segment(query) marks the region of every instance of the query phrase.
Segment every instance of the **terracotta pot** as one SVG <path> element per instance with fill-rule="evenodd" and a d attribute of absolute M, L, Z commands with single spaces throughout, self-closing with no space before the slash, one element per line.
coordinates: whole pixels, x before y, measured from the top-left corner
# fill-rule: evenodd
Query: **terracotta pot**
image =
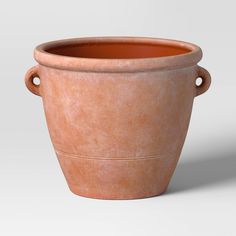
<path fill-rule="evenodd" d="M 201 49 L 197 46 L 189 43 L 164 39 L 125 37 L 104 37 L 100 38 L 83 38 L 49 42 L 35 48 L 34 57 L 39 64 L 28 71 L 25 78 L 26 87 L 33 93 L 42 97 L 48 127 L 53 145 L 65 177 L 72 192 L 79 195 L 95 198 L 110 199 L 128 199 L 149 197 L 163 193 L 166 189 L 177 164 L 186 135 L 192 110 L 193 99 L 207 90 L 211 81 L 209 73 L 197 64 L 202 56 Z M 202 77 L 202 84 L 197 87 L 196 82 L 197 77 Z M 33 80 L 36 76 L 40 78 L 40 85 L 36 85 Z"/>

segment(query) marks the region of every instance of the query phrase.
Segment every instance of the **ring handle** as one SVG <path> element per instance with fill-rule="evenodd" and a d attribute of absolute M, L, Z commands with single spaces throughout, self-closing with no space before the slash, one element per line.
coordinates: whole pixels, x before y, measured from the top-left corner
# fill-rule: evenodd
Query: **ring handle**
<path fill-rule="evenodd" d="M 196 96 L 200 95 L 207 91 L 209 89 L 211 82 L 211 77 L 208 71 L 202 67 L 201 66 L 197 66 L 197 78 L 201 78 L 202 79 L 202 83 L 200 85 L 196 85 Z"/>
<path fill-rule="evenodd" d="M 39 78 L 38 71 L 38 65 L 33 67 L 28 70 L 25 76 L 25 84 L 29 91 L 36 95 L 40 96 L 40 85 L 35 84 L 34 82 L 34 78 L 37 77 Z"/>

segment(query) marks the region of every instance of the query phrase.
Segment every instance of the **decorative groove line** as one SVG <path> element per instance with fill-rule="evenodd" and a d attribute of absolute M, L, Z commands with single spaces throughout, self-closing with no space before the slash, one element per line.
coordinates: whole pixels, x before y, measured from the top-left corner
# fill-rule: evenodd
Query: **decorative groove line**
<path fill-rule="evenodd" d="M 78 154 L 73 154 L 64 152 L 64 151 L 55 150 L 55 152 L 59 155 L 61 155 L 65 157 L 76 159 L 88 159 L 105 160 L 136 160 L 153 159 L 161 159 L 161 155 L 153 155 L 141 156 L 133 157 L 135 156 L 121 157 L 115 157 L 111 158 L 102 156 L 90 156 Z M 163 158 L 163 155 L 162 156 Z"/>

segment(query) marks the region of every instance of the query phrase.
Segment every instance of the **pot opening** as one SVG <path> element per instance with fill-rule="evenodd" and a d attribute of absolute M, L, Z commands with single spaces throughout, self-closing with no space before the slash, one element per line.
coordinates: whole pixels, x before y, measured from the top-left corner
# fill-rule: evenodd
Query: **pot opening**
<path fill-rule="evenodd" d="M 189 53 L 193 50 L 184 46 L 170 44 L 154 43 L 130 42 L 106 42 L 102 41 L 100 42 L 73 42 L 66 44 L 52 45 L 44 50 L 50 54 L 54 54 L 62 56 L 82 58 L 112 59 L 129 59 L 148 58 L 152 58 L 172 56 Z"/>

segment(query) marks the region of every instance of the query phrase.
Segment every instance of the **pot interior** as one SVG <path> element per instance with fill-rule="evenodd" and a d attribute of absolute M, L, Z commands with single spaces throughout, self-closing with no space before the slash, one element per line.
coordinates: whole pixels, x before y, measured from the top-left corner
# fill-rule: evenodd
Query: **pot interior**
<path fill-rule="evenodd" d="M 81 43 L 81 42 L 57 45 L 51 46 L 44 51 L 49 53 L 63 56 L 85 58 L 90 58 L 113 59 L 128 59 L 147 58 L 160 57 L 173 56 L 187 53 L 191 51 L 190 49 L 183 46 L 175 45 L 172 44 L 168 45 L 168 43 L 164 44 L 158 43 L 127 42 L 121 41 L 123 42 L 106 42 L 100 41 L 102 42 L 85 42 Z"/>

